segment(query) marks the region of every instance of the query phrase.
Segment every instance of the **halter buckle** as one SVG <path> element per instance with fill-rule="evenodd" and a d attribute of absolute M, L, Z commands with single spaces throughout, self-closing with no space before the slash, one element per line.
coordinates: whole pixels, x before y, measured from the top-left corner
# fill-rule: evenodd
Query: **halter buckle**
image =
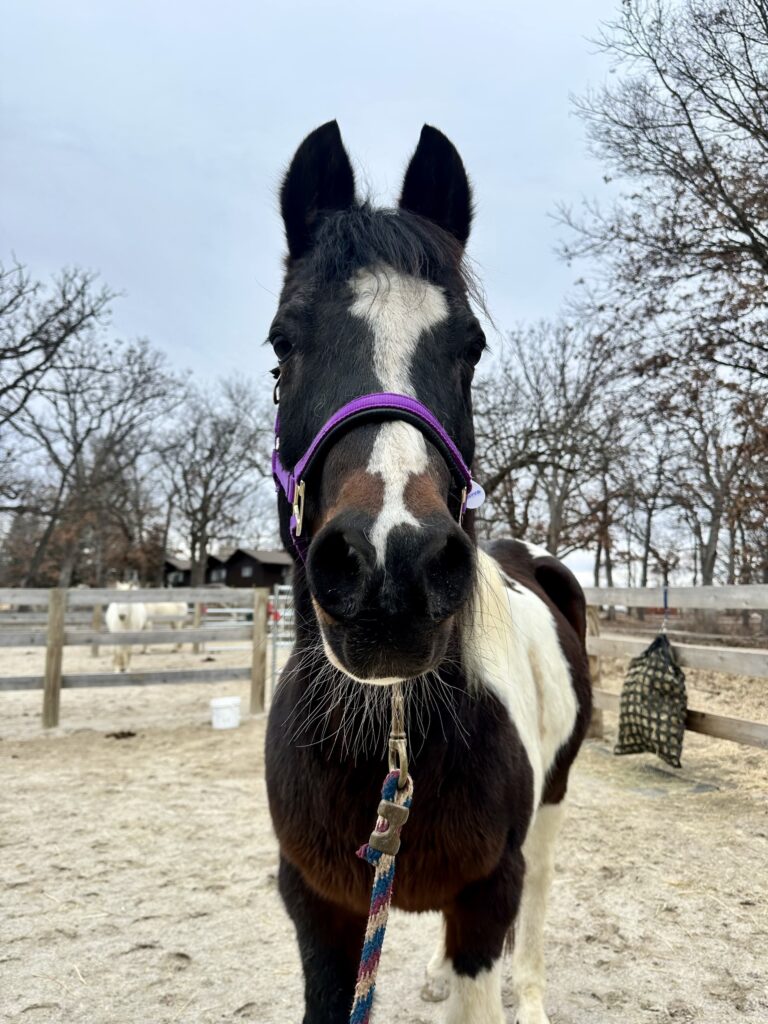
<path fill-rule="evenodd" d="M 293 503 L 293 515 L 295 522 L 294 536 L 298 538 L 301 534 L 303 523 L 305 492 L 305 480 L 300 480 L 296 486 Z"/>

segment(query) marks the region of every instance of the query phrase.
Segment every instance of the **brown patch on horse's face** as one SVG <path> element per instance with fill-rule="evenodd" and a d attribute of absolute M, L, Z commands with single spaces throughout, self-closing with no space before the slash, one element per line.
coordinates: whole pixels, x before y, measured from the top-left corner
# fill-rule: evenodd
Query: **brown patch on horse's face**
<path fill-rule="evenodd" d="M 419 520 L 446 513 L 446 499 L 445 494 L 441 492 L 442 482 L 438 481 L 430 472 L 426 472 L 412 475 L 405 486 L 404 493 L 404 503 L 406 508 Z"/>
<path fill-rule="evenodd" d="M 380 476 L 367 473 L 364 469 L 354 469 L 340 479 L 334 488 L 336 492 L 332 503 L 320 512 L 315 530 L 318 533 L 327 523 L 342 512 L 351 509 L 369 516 L 373 519 L 378 515 L 383 505 L 384 493 L 384 483 Z"/>

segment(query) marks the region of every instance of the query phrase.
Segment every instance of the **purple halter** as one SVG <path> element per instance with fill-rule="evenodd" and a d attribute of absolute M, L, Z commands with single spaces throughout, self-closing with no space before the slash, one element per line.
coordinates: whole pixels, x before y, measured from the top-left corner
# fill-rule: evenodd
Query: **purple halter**
<path fill-rule="evenodd" d="M 368 394 L 355 399 L 340 408 L 325 422 L 291 472 L 284 468 L 279 454 L 279 413 L 275 423 L 275 444 L 272 457 L 272 470 L 277 490 L 282 490 L 292 507 L 290 529 L 295 548 L 303 561 L 307 545 L 306 538 L 302 537 L 306 479 L 313 463 L 331 444 L 336 435 L 354 422 L 384 419 L 404 420 L 418 428 L 441 452 L 459 488 L 461 496 L 458 517 L 459 524 L 467 507 L 479 507 L 484 497 L 484 492 L 472 479 L 470 471 L 454 441 L 431 411 L 415 398 L 397 393 L 383 392 Z"/>

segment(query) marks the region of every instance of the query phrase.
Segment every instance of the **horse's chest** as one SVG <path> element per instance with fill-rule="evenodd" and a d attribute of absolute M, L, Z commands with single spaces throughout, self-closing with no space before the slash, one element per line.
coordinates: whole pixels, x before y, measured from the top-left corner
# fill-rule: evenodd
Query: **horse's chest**
<path fill-rule="evenodd" d="M 507 716 L 492 705 L 473 724 L 471 740 L 427 737 L 412 762 L 415 789 L 410 817 L 402 832 L 402 845 L 398 858 L 394 904 L 404 909 L 418 911 L 443 908 L 468 884 L 493 872 L 508 844 L 521 845 L 532 811 L 532 774 L 525 752 Z M 370 897 L 371 868 L 355 856 L 358 848 L 366 842 L 375 823 L 380 787 L 387 767 L 379 760 L 343 764 L 315 749 L 294 747 L 274 730 L 267 750 L 267 780 L 274 825 L 284 855 L 300 869 L 310 884 L 325 897 L 364 914 Z"/>

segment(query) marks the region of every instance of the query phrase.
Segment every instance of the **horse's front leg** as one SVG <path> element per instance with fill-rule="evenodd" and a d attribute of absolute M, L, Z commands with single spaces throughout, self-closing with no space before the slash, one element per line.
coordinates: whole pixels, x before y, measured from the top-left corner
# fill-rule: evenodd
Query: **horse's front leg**
<path fill-rule="evenodd" d="M 521 907 L 516 925 L 513 958 L 513 984 L 518 1004 L 516 1024 L 550 1024 L 544 1008 L 545 970 L 543 947 L 543 932 L 548 896 L 554 871 L 554 857 L 555 843 L 561 827 L 564 809 L 562 802 L 555 804 L 541 804 L 531 825 L 523 848 L 526 870 Z"/>
<path fill-rule="evenodd" d="M 353 1000 L 358 964 L 362 948 L 367 920 L 321 898 L 306 883 L 298 870 L 281 856 L 279 872 L 279 887 L 282 898 L 296 928 L 303 968 L 305 985 L 305 1013 L 302 1024 L 347 1024 Z"/>
<path fill-rule="evenodd" d="M 505 1024 L 501 990 L 502 977 L 501 962 L 506 937 L 514 921 L 519 906 L 524 874 L 524 863 L 521 850 L 507 849 L 499 865 L 491 875 L 466 887 L 445 915 L 445 950 L 450 969 L 450 993 L 447 1006 L 447 1024 Z"/>

